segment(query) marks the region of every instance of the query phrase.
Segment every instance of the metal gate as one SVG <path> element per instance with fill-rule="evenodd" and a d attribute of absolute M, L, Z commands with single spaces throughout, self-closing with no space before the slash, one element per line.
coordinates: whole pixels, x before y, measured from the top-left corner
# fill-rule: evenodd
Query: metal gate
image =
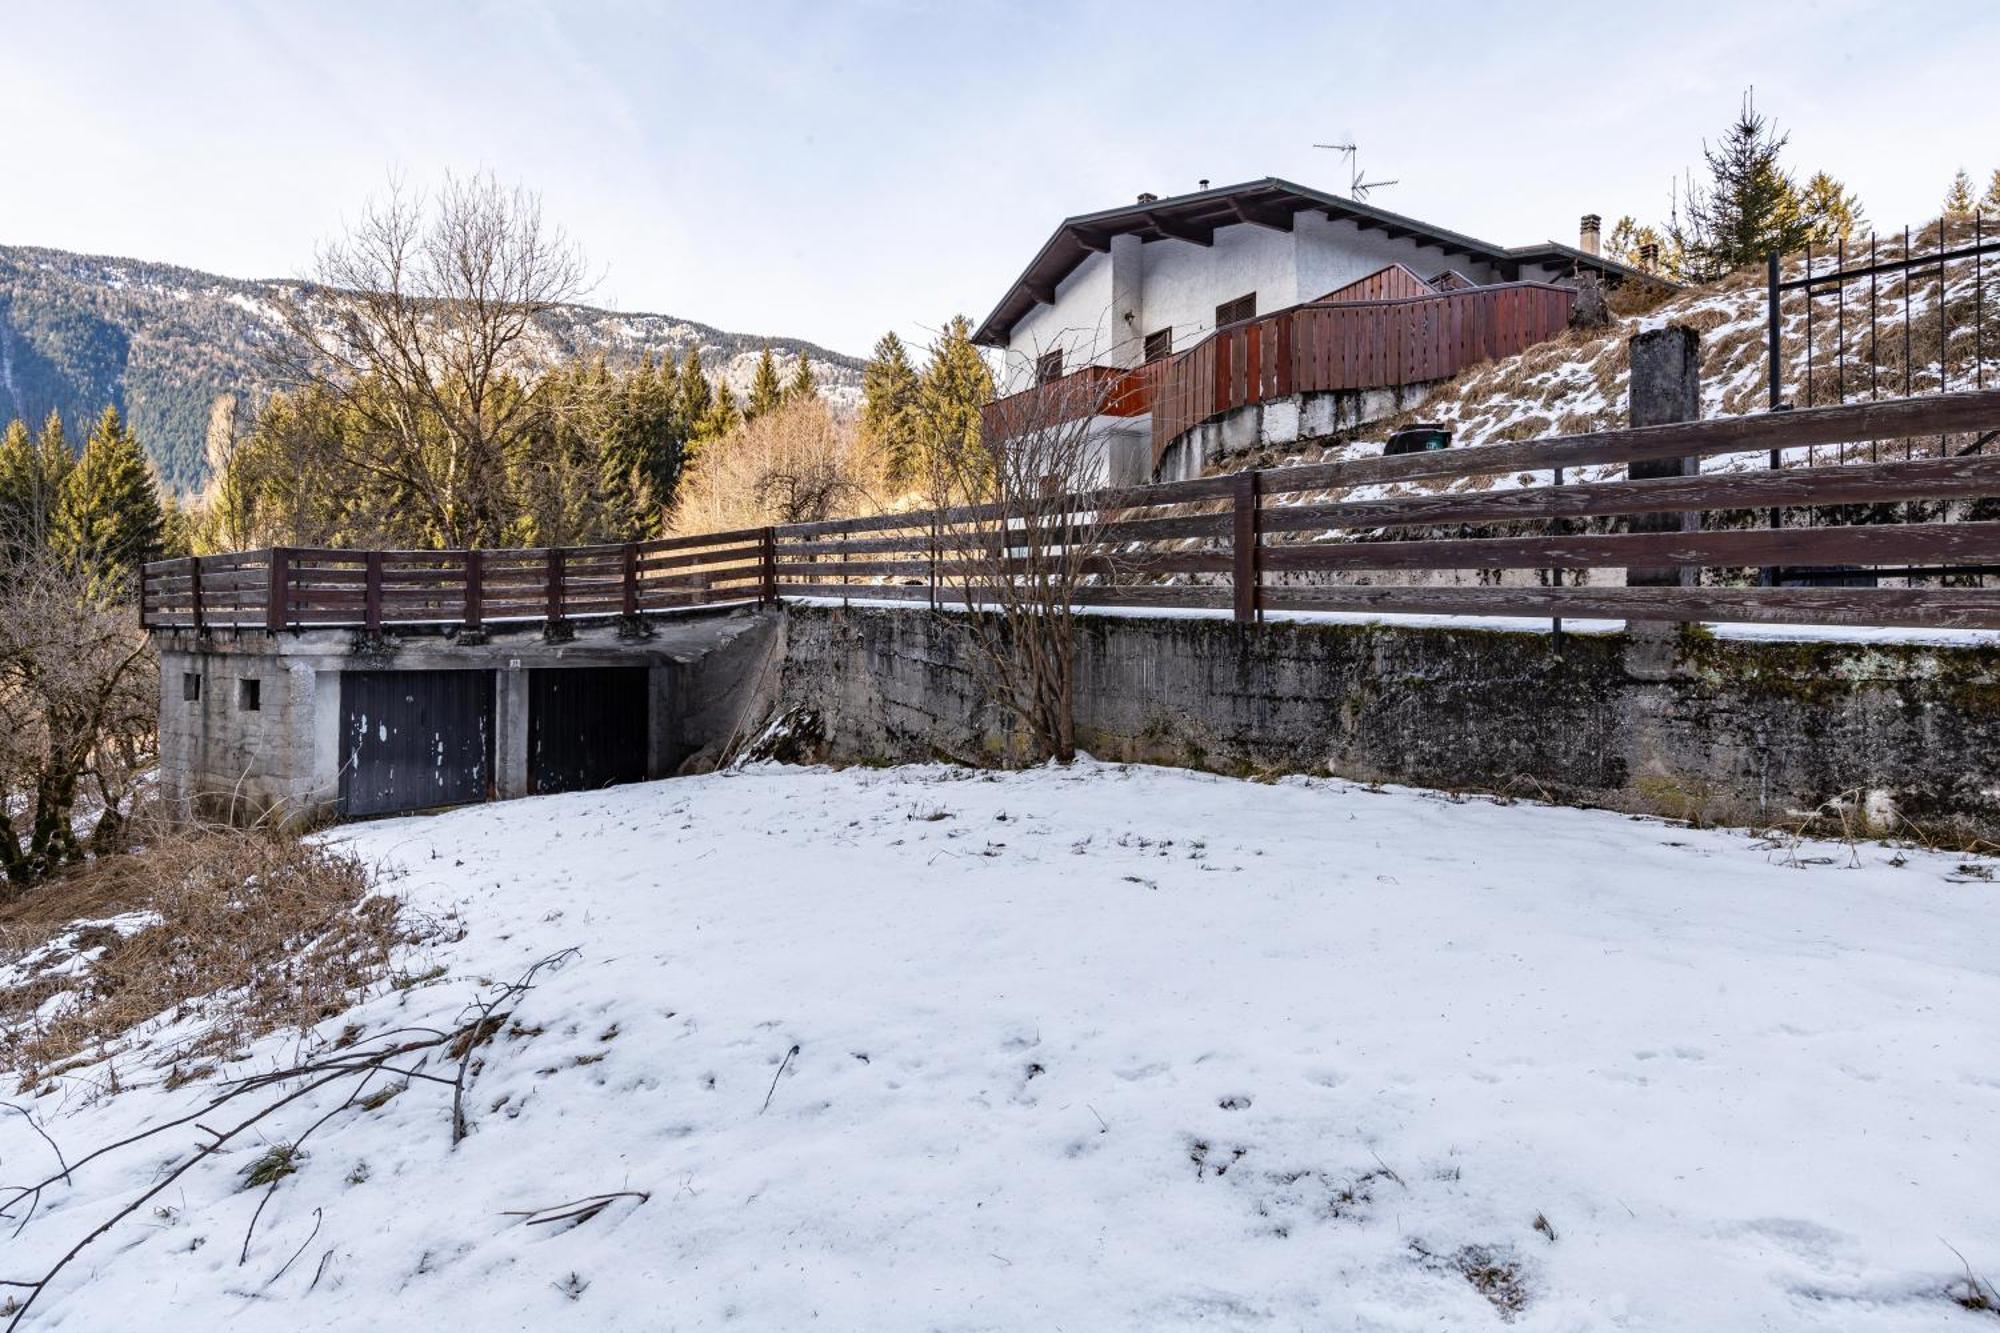
<path fill-rule="evenodd" d="M 647 775 L 649 674 L 647 668 L 540 668 L 530 671 L 530 789 L 537 793 L 589 790 L 620 783 L 644 780 Z"/>
<path fill-rule="evenodd" d="M 351 817 L 410 811 L 487 800 L 492 794 L 494 676 L 490 671 L 351 671 L 341 674 L 342 731 L 339 806 L 342 815 Z"/>

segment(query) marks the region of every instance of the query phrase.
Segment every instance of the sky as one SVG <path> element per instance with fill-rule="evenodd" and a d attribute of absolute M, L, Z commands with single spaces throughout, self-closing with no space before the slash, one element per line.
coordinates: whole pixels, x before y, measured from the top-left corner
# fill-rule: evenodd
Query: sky
<path fill-rule="evenodd" d="M 1673 181 L 1730 122 L 1745 87 L 1790 136 L 1789 164 L 1841 176 L 1884 230 L 1931 218 L 1959 166 L 1982 184 L 2000 162 L 2000 100 L 1989 95 L 2000 22 L 1993 0 L 1933 0 L 1919 10 L 1867 0 L 1658 6 L 1441 0 L 1420 7 L 1367 0 L 1044 3 L 1039 0 L 753 0 L 700 4 L 614 0 L 171 0 L 0 0 L 0 241 L 165 261 L 244 278 L 297 276 L 394 173 L 415 186 L 476 170 L 531 189 L 592 261 L 595 305 L 678 315 L 739 332 L 803 338 L 859 355 L 889 328 L 920 344 L 955 311 L 983 317 L 1064 215 L 1271 174 L 1342 191 L 1347 168 L 1313 143 L 1352 138 L 1368 175 L 1399 181 L 1372 196 L 1382 206 L 1502 244 L 1574 238 L 1579 214 L 1664 216 Z"/>

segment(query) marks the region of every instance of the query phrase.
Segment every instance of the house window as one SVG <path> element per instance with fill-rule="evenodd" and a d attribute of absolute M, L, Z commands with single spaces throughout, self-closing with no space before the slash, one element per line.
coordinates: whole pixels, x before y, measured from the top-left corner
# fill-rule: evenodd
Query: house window
<path fill-rule="evenodd" d="M 253 678 L 243 678 L 239 680 L 238 703 L 239 711 L 261 711 L 261 681 Z"/>
<path fill-rule="evenodd" d="M 1159 360 L 1171 355 L 1173 350 L 1173 330 L 1171 326 L 1146 335 L 1144 342 L 1144 361 L 1149 362 Z"/>
<path fill-rule="evenodd" d="M 1049 383 L 1062 377 L 1063 373 L 1063 352 L 1058 349 L 1038 355 L 1036 362 L 1036 381 L 1038 385 Z"/>
<path fill-rule="evenodd" d="M 1219 328 L 1253 318 L 1256 314 L 1256 297 L 1254 292 L 1229 301 L 1219 304 L 1215 312 L 1215 327 Z"/>
<path fill-rule="evenodd" d="M 183 686 L 182 695 L 184 702 L 198 702 L 201 694 L 201 676 L 197 673 L 190 672 L 183 674 Z"/>

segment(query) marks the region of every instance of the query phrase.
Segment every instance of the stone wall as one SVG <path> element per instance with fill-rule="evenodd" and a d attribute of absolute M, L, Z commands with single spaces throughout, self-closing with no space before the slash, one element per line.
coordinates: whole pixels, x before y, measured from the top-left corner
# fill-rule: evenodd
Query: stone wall
<path fill-rule="evenodd" d="M 1217 616 L 1086 616 L 1079 646 L 1079 742 L 1099 758 L 1180 764 L 1233 773 L 1302 772 L 1442 787 L 1500 790 L 1635 811 L 1747 824 L 1794 821 L 1836 800 L 1883 831 L 1906 820 L 1946 836 L 2000 840 L 2000 648 L 1720 639 L 1699 629 L 1650 643 L 1621 634 L 1566 634 L 1557 653 L 1549 633 L 1298 621 L 1242 627 Z M 785 624 L 783 706 L 816 716 L 825 756 L 840 761 L 992 758 L 1004 744 L 1006 719 L 982 697 L 964 634 L 950 616 L 887 609 L 789 606 Z"/>

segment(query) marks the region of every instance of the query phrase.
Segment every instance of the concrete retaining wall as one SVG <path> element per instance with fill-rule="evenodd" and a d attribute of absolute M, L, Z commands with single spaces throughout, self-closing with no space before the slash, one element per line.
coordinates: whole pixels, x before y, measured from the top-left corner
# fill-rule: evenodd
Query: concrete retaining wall
<path fill-rule="evenodd" d="M 1547 633 L 1299 622 L 1240 627 L 1223 618 L 1087 616 L 1079 646 L 1078 722 L 1081 745 L 1101 758 L 1182 764 L 1229 772 L 1307 772 L 1444 787 L 1495 789 L 1650 813 L 1750 824 L 1795 820 L 1837 799 L 1884 830 L 1905 820 L 1953 836 L 2000 840 L 2000 648 L 1723 640 L 1707 634 L 1565 636 L 1558 656 Z M 964 632 L 947 616 L 878 609 L 791 606 L 785 620 L 783 704 L 816 716 L 826 757 L 846 761 L 992 757 L 1003 746 L 1007 722 L 982 696 Z"/>

